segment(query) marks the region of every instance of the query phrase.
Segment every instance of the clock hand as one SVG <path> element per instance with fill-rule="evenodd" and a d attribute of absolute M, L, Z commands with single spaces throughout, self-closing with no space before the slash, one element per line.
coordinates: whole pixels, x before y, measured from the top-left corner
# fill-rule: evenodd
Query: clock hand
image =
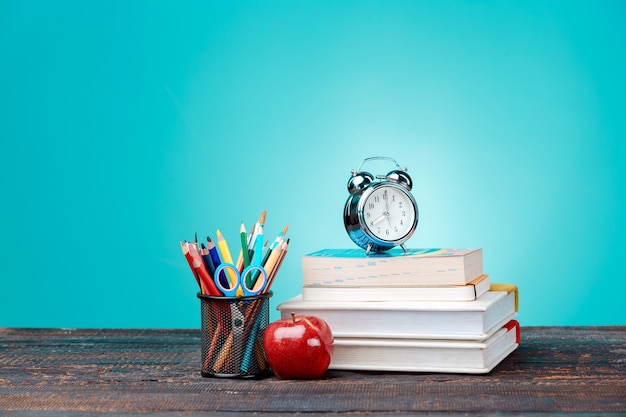
<path fill-rule="evenodd" d="M 388 218 L 389 214 L 386 210 L 382 215 L 375 219 L 371 222 L 371 225 L 374 226 L 382 221 L 386 218 Z"/>
<path fill-rule="evenodd" d="M 396 200 L 392 200 L 391 205 L 387 199 L 387 204 L 386 215 L 389 225 L 390 229 L 391 228 L 393 227 L 391 223 L 390 214 L 390 210 L 393 205 L 394 205 L 395 201 Z M 385 191 L 386 193 L 386 190 Z"/>
<path fill-rule="evenodd" d="M 385 190 L 384 193 L 384 198 L 386 206 L 385 212 L 388 213 L 389 213 L 389 203 L 387 190 Z"/>

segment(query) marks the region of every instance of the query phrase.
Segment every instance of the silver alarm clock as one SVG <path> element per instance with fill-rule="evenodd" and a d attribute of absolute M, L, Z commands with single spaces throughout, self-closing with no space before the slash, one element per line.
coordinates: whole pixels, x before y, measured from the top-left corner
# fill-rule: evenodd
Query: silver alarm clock
<path fill-rule="evenodd" d="M 417 203 L 411 193 L 412 181 L 405 168 L 401 168 L 395 160 L 390 157 L 369 157 L 363 161 L 357 170 L 353 170 L 347 185 L 350 195 L 346 202 L 344 209 L 344 225 L 351 240 L 368 253 L 373 252 L 382 252 L 399 245 L 406 252 L 405 242 L 412 236 L 416 228 L 419 216 Z M 396 168 L 385 175 L 373 175 L 360 169 L 364 164 L 374 160 L 383 160 L 392 162 Z"/>

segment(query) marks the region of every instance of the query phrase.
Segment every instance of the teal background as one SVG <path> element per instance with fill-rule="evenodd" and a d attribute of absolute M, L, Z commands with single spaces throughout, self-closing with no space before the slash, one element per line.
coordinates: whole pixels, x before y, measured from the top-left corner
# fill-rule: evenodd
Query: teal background
<path fill-rule="evenodd" d="M 343 228 L 342 213 L 349 174 L 366 157 L 386 154 L 409 168 L 422 217 L 409 247 L 483 247 L 485 271 L 497 282 L 518 284 L 521 325 L 626 325 L 625 232 L 624 142 L 626 130 L 626 3 L 619 1 L 181 1 L 0 1 L 0 327 L 200 327 L 196 284 L 180 251 L 179 241 L 222 231 L 228 240 L 235 243 L 241 220 L 250 228 L 263 209 L 268 211 L 265 233 L 271 239 L 288 223 L 291 247 L 275 283 L 272 306 L 301 292 L 301 256 L 320 248 L 353 246 Z"/>

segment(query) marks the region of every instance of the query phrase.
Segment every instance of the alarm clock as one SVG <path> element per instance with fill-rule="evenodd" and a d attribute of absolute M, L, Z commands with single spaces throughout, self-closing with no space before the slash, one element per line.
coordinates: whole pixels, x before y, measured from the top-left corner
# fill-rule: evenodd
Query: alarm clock
<path fill-rule="evenodd" d="M 347 186 L 350 195 L 347 200 L 344 209 L 344 225 L 349 236 L 355 244 L 366 250 L 366 254 L 373 252 L 383 252 L 399 245 L 406 252 L 405 242 L 413 235 L 416 228 L 419 216 L 417 203 L 411 193 L 412 181 L 405 168 L 401 168 L 394 159 L 386 157 L 371 157 L 364 160 L 357 170 L 352 170 Z M 373 175 L 360 169 L 364 164 L 374 160 L 383 160 L 393 162 L 396 168 L 384 175 Z"/>

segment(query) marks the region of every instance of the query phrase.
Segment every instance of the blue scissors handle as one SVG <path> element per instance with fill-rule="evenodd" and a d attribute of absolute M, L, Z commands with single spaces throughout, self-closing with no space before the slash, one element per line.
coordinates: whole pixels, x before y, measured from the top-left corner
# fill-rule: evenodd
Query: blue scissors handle
<path fill-rule="evenodd" d="M 267 278 L 267 274 L 264 268 L 259 265 L 251 265 L 244 269 L 241 275 L 238 269 L 234 264 L 226 263 L 221 263 L 215 271 L 214 278 L 217 287 L 224 295 L 229 297 L 252 296 L 259 294 L 264 289 Z M 252 282 L 252 276 L 258 276 L 256 280 L 249 285 L 246 278 L 250 276 Z M 226 279 L 220 280 L 220 274 L 224 274 Z M 235 276 L 235 281 L 231 281 L 231 276 Z M 224 287 L 223 281 L 229 284 Z M 228 274 L 229 269 L 234 274 Z"/>

